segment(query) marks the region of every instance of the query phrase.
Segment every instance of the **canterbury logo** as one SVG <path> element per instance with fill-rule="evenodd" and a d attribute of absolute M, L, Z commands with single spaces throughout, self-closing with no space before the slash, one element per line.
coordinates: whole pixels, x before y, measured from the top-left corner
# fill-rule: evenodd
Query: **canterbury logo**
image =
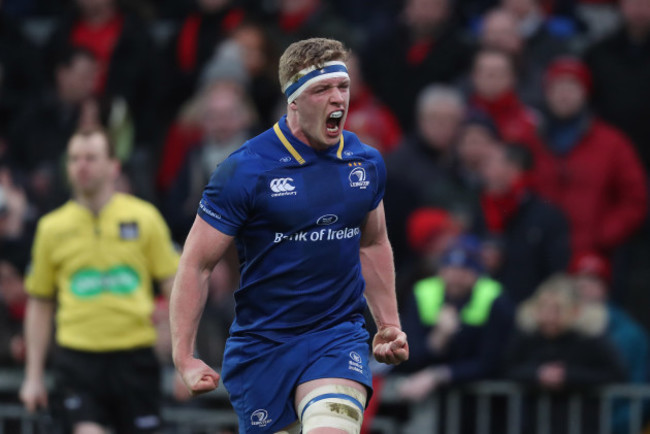
<path fill-rule="evenodd" d="M 275 178 L 270 183 L 270 187 L 272 191 L 276 193 L 291 192 L 295 190 L 295 186 L 292 185 L 293 179 L 291 178 Z"/>

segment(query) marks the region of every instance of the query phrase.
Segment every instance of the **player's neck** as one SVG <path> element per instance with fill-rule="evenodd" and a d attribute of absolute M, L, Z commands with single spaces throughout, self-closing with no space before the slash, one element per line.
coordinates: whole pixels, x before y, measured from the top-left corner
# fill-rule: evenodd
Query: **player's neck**
<path fill-rule="evenodd" d="M 295 137 L 299 140 L 307 145 L 311 146 L 306 135 L 304 133 L 300 127 L 297 116 L 290 111 L 288 111 L 286 120 L 288 128 L 293 135 Z"/>
<path fill-rule="evenodd" d="M 318 143 L 308 137 L 300 126 L 297 115 L 291 112 L 287 113 L 287 125 L 292 135 L 306 145 L 314 149 L 320 151 L 325 150 L 330 147 L 326 144 Z"/>
<path fill-rule="evenodd" d="M 80 205 L 90 210 L 95 215 L 99 214 L 104 207 L 111 199 L 115 193 L 114 187 L 107 187 L 93 193 L 76 192 L 75 199 Z"/>

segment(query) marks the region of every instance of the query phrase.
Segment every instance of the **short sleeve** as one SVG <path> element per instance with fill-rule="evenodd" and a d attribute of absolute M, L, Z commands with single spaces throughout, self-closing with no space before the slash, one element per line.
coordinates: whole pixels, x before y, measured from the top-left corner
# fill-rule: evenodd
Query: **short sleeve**
<path fill-rule="evenodd" d="M 179 261 L 179 255 L 171 239 L 170 231 L 165 221 L 158 211 L 152 205 L 152 212 L 147 223 L 147 230 L 149 234 L 149 238 L 146 249 L 146 254 L 150 272 L 153 277 L 158 280 L 162 280 L 173 276 L 176 272 Z"/>
<path fill-rule="evenodd" d="M 235 236 L 245 223 L 251 208 L 252 192 L 257 181 L 257 172 L 249 161 L 243 161 L 244 152 L 237 152 L 229 157 L 217 167 L 203 193 L 198 210 L 198 215 L 209 224 L 226 235 Z"/>
<path fill-rule="evenodd" d="M 44 298 L 54 298 L 56 287 L 54 266 L 52 262 L 52 253 L 48 243 L 49 235 L 42 219 L 38 224 L 32 249 L 32 260 L 27 272 L 27 277 L 25 281 L 25 287 L 28 294 L 32 296 Z"/>
<path fill-rule="evenodd" d="M 385 193 L 387 173 L 386 175 L 386 167 L 383 159 L 380 153 L 373 148 L 372 158 L 373 156 L 373 162 L 375 166 L 377 175 L 377 185 L 374 199 L 371 206 L 371 210 L 376 209 L 383 199 Z"/>

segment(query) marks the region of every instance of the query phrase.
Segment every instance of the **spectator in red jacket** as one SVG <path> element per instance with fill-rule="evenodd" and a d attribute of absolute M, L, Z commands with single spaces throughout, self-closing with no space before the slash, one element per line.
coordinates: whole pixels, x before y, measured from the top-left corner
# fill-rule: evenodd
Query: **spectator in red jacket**
<path fill-rule="evenodd" d="M 470 105 L 488 114 L 495 122 L 500 134 L 505 141 L 521 143 L 532 146 L 537 141 L 536 132 L 537 119 L 535 113 L 521 102 L 516 92 L 516 77 L 513 58 L 504 52 L 492 49 L 484 49 L 476 54 L 471 73 L 471 78 L 473 93 L 470 98 Z"/>
<path fill-rule="evenodd" d="M 535 150 L 536 167 L 534 173 L 540 193 L 563 209 L 569 219 L 572 233 L 572 249 L 574 256 L 588 250 L 607 255 L 630 238 L 642 224 L 647 212 L 646 176 L 638 156 L 629 140 L 617 129 L 592 115 L 587 106 L 587 99 L 591 85 L 590 71 L 581 61 L 571 58 L 560 58 L 550 64 L 545 77 L 545 90 L 547 106 L 543 135 L 546 145 Z"/>
<path fill-rule="evenodd" d="M 650 168 L 650 85 L 650 12 L 650 0 L 620 0 L 620 10 L 622 21 L 620 27 L 588 50 L 585 56 L 586 61 L 592 71 L 594 79 L 593 96 L 592 100 L 596 112 L 606 120 L 622 130 L 631 138 L 646 166 Z"/>

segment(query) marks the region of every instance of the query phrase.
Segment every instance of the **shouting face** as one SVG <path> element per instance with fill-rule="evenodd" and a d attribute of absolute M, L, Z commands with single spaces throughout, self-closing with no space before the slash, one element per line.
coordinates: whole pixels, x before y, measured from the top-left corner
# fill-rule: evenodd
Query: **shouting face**
<path fill-rule="evenodd" d="M 289 109 L 295 119 L 297 129 L 294 133 L 299 139 L 316 149 L 324 149 L 338 144 L 347 115 L 350 96 L 349 92 L 350 86 L 350 80 L 346 77 L 333 77 L 316 82 L 308 88 L 293 102 L 289 105 Z"/>

